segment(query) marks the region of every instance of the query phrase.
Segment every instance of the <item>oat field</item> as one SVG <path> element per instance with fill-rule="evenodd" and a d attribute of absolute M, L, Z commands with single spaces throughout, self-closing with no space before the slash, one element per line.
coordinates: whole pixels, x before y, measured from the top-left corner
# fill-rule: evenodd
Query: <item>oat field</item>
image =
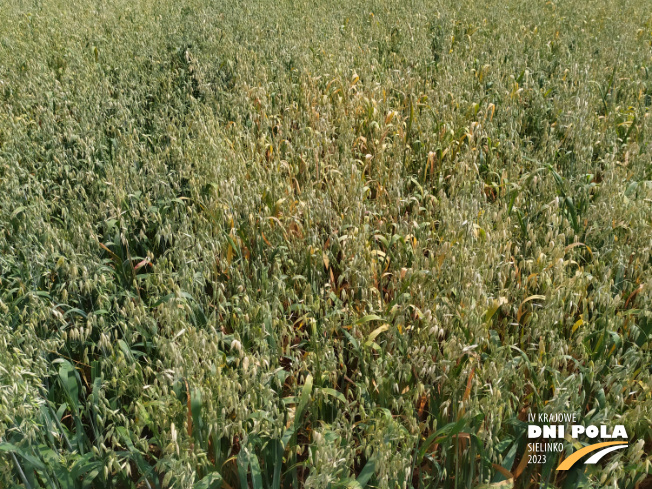
<path fill-rule="evenodd" d="M 362 0 L 231 0 L 0 0 L 0 487 L 68 489 L 196 489 L 651 488 L 652 477 L 652 6 L 647 0 Z M 528 463 L 527 414 L 576 412 L 585 424 L 623 424 L 630 444 L 597 464 L 554 470 L 574 446 L 540 464 Z"/>

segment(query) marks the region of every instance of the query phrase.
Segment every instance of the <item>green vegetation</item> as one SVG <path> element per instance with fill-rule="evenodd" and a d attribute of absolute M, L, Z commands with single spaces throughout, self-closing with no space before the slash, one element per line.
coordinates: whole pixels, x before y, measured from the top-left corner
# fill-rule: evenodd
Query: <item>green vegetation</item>
<path fill-rule="evenodd" d="M 411 0 L 390 2 L 145 0 L 4 1 L 0 9 L 0 487 L 94 488 L 297 489 L 301 488 L 648 487 L 652 470 L 652 116 L 652 14 L 646 1 Z M 578 412 L 584 424 L 624 424 L 630 437 L 629 447 L 596 464 L 556 473 L 561 457 L 549 456 L 545 465 L 527 464 L 525 427 L 528 413 Z"/>

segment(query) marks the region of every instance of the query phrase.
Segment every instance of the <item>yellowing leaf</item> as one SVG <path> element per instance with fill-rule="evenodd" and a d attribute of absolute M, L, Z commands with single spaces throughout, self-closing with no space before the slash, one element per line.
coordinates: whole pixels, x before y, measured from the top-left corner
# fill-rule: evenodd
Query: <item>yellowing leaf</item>
<path fill-rule="evenodd" d="M 541 295 L 534 295 L 527 297 L 521 304 L 521 306 L 530 301 L 533 300 L 539 299 L 540 300 L 545 300 L 546 298 L 545 296 Z"/>
<path fill-rule="evenodd" d="M 497 300 L 494 300 L 492 306 L 486 311 L 485 316 L 485 321 L 490 321 L 491 319 L 497 311 L 502 305 L 507 303 L 508 301 L 505 297 L 501 297 Z"/>
<path fill-rule="evenodd" d="M 584 324 L 584 323 L 583 319 L 579 319 L 579 320 L 575 322 L 572 328 L 572 333 L 574 333 L 578 328 Z"/>
<path fill-rule="evenodd" d="M 384 324 L 376 329 L 370 333 L 367 339 L 367 344 L 369 344 L 373 342 L 378 335 L 388 330 L 389 328 L 389 324 Z"/>

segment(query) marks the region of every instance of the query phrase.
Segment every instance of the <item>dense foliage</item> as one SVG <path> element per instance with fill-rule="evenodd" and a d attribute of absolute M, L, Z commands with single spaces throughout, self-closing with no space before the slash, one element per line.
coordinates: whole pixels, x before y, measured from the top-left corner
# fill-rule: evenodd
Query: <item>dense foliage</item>
<path fill-rule="evenodd" d="M 0 10 L 0 487 L 57 488 L 309 488 L 540 487 L 649 487 L 652 449 L 652 133 L 652 13 L 644 0 L 542 0 L 314 2 L 171 0 L 3 1 Z M 579 412 L 585 424 L 625 424 L 631 444 L 596 466 L 581 465 L 567 473 L 554 471 L 561 458 L 549 457 L 545 465 L 527 464 L 525 425 L 527 413 Z"/>

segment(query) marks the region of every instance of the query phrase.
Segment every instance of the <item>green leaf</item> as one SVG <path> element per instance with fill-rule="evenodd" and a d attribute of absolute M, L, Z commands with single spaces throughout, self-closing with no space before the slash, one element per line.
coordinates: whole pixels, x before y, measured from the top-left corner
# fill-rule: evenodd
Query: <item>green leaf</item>
<path fill-rule="evenodd" d="M 77 308 L 72 308 L 65 312 L 63 316 L 66 317 L 71 314 L 74 313 L 79 315 L 85 318 L 87 318 L 87 314 L 83 311 Z"/>
<path fill-rule="evenodd" d="M 119 341 L 118 339 L 118 344 L 125 357 L 129 362 L 134 363 L 135 361 L 134 357 L 131 350 L 125 342 L 124 340 L 120 339 Z"/>
<path fill-rule="evenodd" d="M 579 231 L 579 225 L 577 212 L 572 199 L 568 195 L 565 199 L 566 204 L 570 214 L 571 218 L 572 225 L 575 232 L 578 233 Z"/>
<path fill-rule="evenodd" d="M 510 449 L 505 457 L 501 466 L 509 472 L 510 472 L 513 465 L 519 443 L 517 442 L 520 440 L 516 440 L 512 445 Z M 496 472 L 492 482 L 495 483 L 501 482 L 507 480 L 512 480 L 506 478 L 505 475 L 500 472 Z"/>
<path fill-rule="evenodd" d="M 373 475 L 375 471 L 375 460 L 372 456 L 367 462 L 355 481 L 364 489 L 367 484 Z"/>
<path fill-rule="evenodd" d="M 194 435 L 201 443 L 201 435 L 202 419 L 201 414 L 203 406 L 203 403 L 201 390 L 197 389 L 192 389 L 191 394 L 191 412 L 193 420 Z"/>
<path fill-rule="evenodd" d="M 91 451 L 83 456 L 78 459 L 73 465 L 71 471 L 73 478 L 77 479 L 83 476 L 94 469 L 102 466 L 102 462 L 98 461 L 92 461 L 95 456 Z"/>
<path fill-rule="evenodd" d="M 12 444 L 5 442 L 0 443 L 0 451 L 7 452 L 12 452 L 20 456 L 30 464 L 36 469 L 41 470 L 46 470 L 46 467 L 41 460 L 29 454 L 20 448 Z"/>
<path fill-rule="evenodd" d="M 281 439 L 282 446 L 286 449 L 291 438 L 295 432 L 295 428 L 291 427 L 285 430 Z"/>
<path fill-rule="evenodd" d="M 59 367 L 58 373 L 63 386 L 68 396 L 71 403 L 71 407 L 74 408 L 75 414 L 79 409 L 79 390 L 77 381 L 75 368 L 73 366 L 68 360 L 62 360 Z"/>
<path fill-rule="evenodd" d="M 344 395 L 342 393 L 331 388 L 321 388 L 320 391 L 333 397 L 345 403 L 346 403 L 346 399 Z"/>
<path fill-rule="evenodd" d="M 301 424 L 303 420 L 303 415 L 309 401 L 312 390 L 313 382 L 313 377 L 310 373 L 306 378 L 295 414 L 294 423 L 295 429 L 298 429 Z"/>
<path fill-rule="evenodd" d="M 218 489 L 223 479 L 221 475 L 217 472 L 211 472 L 199 481 L 194 484 L 192 489 Z"/>
<path fill-rule="evenodd" d="M 249 468 L 249 459 L 246 452 L 246 448 L 242 448 L 237 457 L 238 475 L 241 489 L 248 489 L 247 475 Z"/>
<path fill-rule="evenodd" d="M 274 441 L 274 454 L 276 459 L 274 463 L 274 473 L 272 483 L 270 489 L 280 489 L 280 479 L 282 466 L 283 454 L 283 443 L 279 440 Z"/>
<path fill-rule="evenodd" d="M 248 455 L 251 470 L 253 489 L 263 489 L 263 485 L 261 471 L 258 459 L 254 452 L 250 452 Z"/>
<path fill-rule="evenodd" d="M 28 209 L 27 208 L 26 206 L 19 206 L 13 211 L 11 215 L 11 219 L 12 219 L 18 216 L 18 215 Z"/>
<path fill-rule="evenodd" d="M 517 347 L 511 344 L 511 348 L 519 352 L 525 363 L 528 367 L 529 371 L 532 372 L 533 370 L 532 364 L 527 356 L 524 351 Z"/>
<path fill-rule="evenodd" d="M 176 297 L 176 293 L 170 293 L 165 296 L 154 303 L 151 307 L 154 308 L 162 304 L 167 302 Z"/>
<path fill-rule="evenodd" d="M 380 316 L 373 314 L 369 315 L 367 315 L 359 319 L 354 324 L 358 325 L 366 323 L 370 321 L 377 320 L 382 321 L 382 319 Z"/>
<path fill-rule="evenodd" d="M 434 442 L 443 440 L 458 433 L 462 429 L 465 424 L 464 418 L 462 418 L 456 422 L 449 423 L 435 432 L 430 435 L 426 440 L 422 446 L 419 452 L 419 456 L 418 460 L 422 460 L 429 448 Z"/>
<path fill-rule="evenodd" d="M 359 343 L 357 339 L 352 336 L 349 332 L 344 329 L 342 329 L 346 338 L 347 338 L 349 342 L 353 347 L 356 350 L 360 349 L 359 348 Z"/>
<path fill-rule="evenodd" d="M 340 487 L 340 485 L 347 488 L 348 489 L 363 489 L 361 485 L 357 480 L 353 479 L 345 479 L 336 487 Z"/>

